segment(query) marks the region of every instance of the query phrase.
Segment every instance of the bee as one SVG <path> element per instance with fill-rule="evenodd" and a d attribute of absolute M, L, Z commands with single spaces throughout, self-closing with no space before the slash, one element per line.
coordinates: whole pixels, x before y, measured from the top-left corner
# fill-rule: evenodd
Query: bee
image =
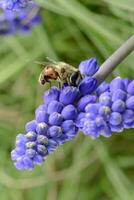
<path fill-rule="evenodd" d="M 42 86 L 43 85 L 48 82 L 51 83 L 52 80 L 55 80 L 59 82 L 60 87 L 61 87 L 65 84 L 69 85 L 70 86 L 77 86 L 81 80 L 82 78 L 82 76 L 79 70 L 72 66 L 67 63 L 63 62 L 57 62 L 52 60 L 48 58 L 48 62 L 35 62 L 38 64 L 42 65 L 44 68 L 41 73 L 39 77 L 39 82 Z"/>

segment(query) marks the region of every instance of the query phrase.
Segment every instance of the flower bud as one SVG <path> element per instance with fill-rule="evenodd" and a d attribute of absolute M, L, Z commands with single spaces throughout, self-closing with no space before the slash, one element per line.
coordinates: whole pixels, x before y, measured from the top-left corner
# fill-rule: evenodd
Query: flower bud
<path fill-rule="evenodd" d="M 26 132 L 33 131 L 33 133 L 36 129 L 36 120 L 33 120 L 31 121 L 27 123 L 26 122 L 25 128 Z"/>
<path fill-rule="evenodd" d="M 119 99 L 120 100 L 116 100 L 112 105 L 112 111 L 121 113 L 124 112 L 126 107 L 124 101 L 123 101 Z"/>
<path fill-rule="evenodd" d="M 131 81 L 131 80 L 127 78 L 123 78 L 125 79 L 122 79 L 124 83 L 125 87 L 126 91 L 128 86 L 128 85 Z"/>
<path fill-rule="evenodd" d="M 24 156 L 23 160 L 24 168 L 27 169 L 33 169 L 34 166 L 33 163 L 32 159 L 27 156 Z"/>
<path fill-rule="evenodd" d="M 125 101 L 127 97 L 127 93 L 124 91 L 120 89 L 117 89 L 117 90 L 113 92 L 112 96 L 112 100 L 113 102 L 119 99 Z"/>
<path fill-rule="evenodd" d="M 60 91 L 59 90 L 57 87 L 53 86 L 53 87 L 45 92 L 43 96 L 44 102 L 47 104 L 51 102 L 53 100 L 58 100 L 59 98 Z"/>
<path fill-rule="evenodd" d="M 103 116 L 105 119 L 108 119 L 111 112 L 111 108 L 108 106 L 103 106 L 103 105 L 99 107 L 99 112 L 98 110 L 99 115 Z"/>
<path fill-rule="evenodd" d="M 129 109 L 133 110 L 134 112 L 134 95 L 130 97 L 126 100 L 126 107 Z"/>
<path fill-rule="evenodd" d="M 116 77 L 118 78 L 113 79 L 110 84 L 110 90 L 112 93 L 116 91 L 117 89 L 121 89 L 121 90 L 125 91 L 125 86 L 123 81 L 120 77 Z"/>
<path fill-rule="evenodd" d="M 47 113 L 50 114 L 54 112 L 56 112 L 61 113 L 61 112 L 63 108 L 63 104 L 55 100 L 51 101 L 48 105 Z"/>
<path fill-rule="evenodd" d="M 48 117 L 49 117 L 48 113 L 47 113 L 44 111 L 40 111 L 36 112 L 36 119 L 37 123 L 45 122 L 46 124 L 48 121 Z"/>
<path fill-rule="evenodd" d="M 118 133 L 122 132 L 124 128 L 123 125 L 124 124 L 114 125 L 110 124 L 110 128 L 112 132 L 114 132 Z"/>
<path fill-rule="evenodd" d="M 48 127 L 48 125 L 46 123 L 42 122 L 37 124 L 36 132 L 40 135 L 47 135 Z"/>
<path fill-rule="evenodd" d="M 58 144 L 55 140 L 51 139 L 50 138 L 47 146 L 47 148 L 49 153 L 51 153 L 56 150 L 56 149 L 58 145 Z"/>
<path fill-rule="evenodd" d="M 79 93 L 77 88 L 68 86 L 66 87 L 64 87 L 61 92 L 60 95 L 59 99 L 61 103 L 66 104 L 64 105 L 73 104 L 77 97 L 78 97 Z"/>
<path fill-rule="evenodd" d="M 119 125 L 122 123 L 122 117 L 120 113 L 116 112 L 112 112 L 109 119 L 110 124 L 114 126 Z"/>
<path fill-rule="evenodd" d="M 39 111 L 43 111 L 46 112 L 48 107 L 48 105 L 47 104 L 43 104 L 41 105 L 36 109 L 35 114 L 36 115 Z"/>
<path fill-rule="evenodd" d="M 67 131 L 74 130 L 75 132 L 76 126 L 75 128 L 75 123 L 71 120 L 65 120 L 62 124 L 61 126 L 64 133 L 69 132 Z"/>
<path fill-rule="evenodd" d="M 15 161 L 17 160 L 19 156 L 15 149 L 11 151 L 11 158 L 14 162 Z"/>
<path fill-rule="evenodd" d="M 27 141 L 35 141 L 37 136 L 36 132 L 30 131 L 26 134 L 26 138 L 29 140 Z"/>
<path fill-rule="evenodd" d="M 134 112 L 132 110 L 126 109 L 124 113 L 123 114 L 123 119 L 124 123 L 129 123 L 134 122 Z"/>
<path fill-rule="evenodd" d="M 77 108 L 81 111 L 84 111 L 87 104 L 91 103 L 95 103 L 96 101 L 96 96 L 94 95 L 87 95 L 81 98 L 80 99 L 77 104 Z"/>
<path fill-rule="evenodd" d="M 98 71 L 99 67 L 98 63 L 97 62 L 96 58 L 91 58 L 87 60 L 81 62 L 79 66 L 79 71 L 80 69 L 81 74 L 88 76 L 92 76 L 93 75 Z"/>
<path fill-rule="evenodd" d="M 63 119 L 62 115 L 56 112 L 52 113 L 49 117 L 49 124 L 53 125 L 57 125 L 57 126 L 61 125 L 61 124 L 63 120 Z"/>
<path fill-rule="evenodd" d="M 33 158 L 36 154 L 36 151 L 33 149 L 27 149 L 25 153 L 29 158 Z"/>
<path fill-rule="evenodd" d="M 38 145 L 39 144 L 43 144 L 44 145 L 48 144 L 48 138 L 46 136 L 42 135 L 38 135 L 37 140 Z"/>
<path fill-rule="evenodd" d="M 40 155 L 44 156 L 47 155 L 48 151 L 46 147 L 44 145 L 40 144 L 38 144 L 37 147 L 37 151 Z"/>
<path fill-rule="evenodd" d="M 85 120 L 84 124 L 83 131 L 85 135 L 89 135 L 93 138 L 97 138 L 99 135 L 99 133 L 98 133 L 95 121 L 89 121 L 88 119 L 86 120 Z"/>
<path fill-rule="evenodd" d="M 85 118 L 85 113 L 84 112 L 80 112 L 77 117 L 75 121 L 75 123 L 78 128 L 82 128 L 83 126 L 83 125 Z"/>
<path fill-rule="evenodd" d="M 88 106 L 85 107 L 85 112 L 90 112 L 96 114 L 98 114 L 99 104 L 97 103 L 94 104 L 90 103 L 86 105 Z"/>
<path fill-rule="evenodd" d="M 92 94 L 90 93 L 94 92 L 97 87 L 97 80 L 94 78 L 90 77 L 86 77 L 80 82 L 79 87 L 80 93 L 83 95 Z"/>
<path fill-rule="evenodd" d="M 105 92 L 101 94 L 99 98 L 99 101 L 101 105 L 107 106 L 111 106 L 112 102 L 110 92 Z"/>
<path fill-rule="evenodd" d="M 26 146 L 27 149 L 30 149 L 36 147 L 36 142 L 32 142 L 34 141 L 30 142 L 27 142 L 25 146 Z"/>
<path fill-rule="evenodd" d="M 77 110 L 73 105 L 69 104 L 70 105 L 65 106 L 63 109 L 61 114 L 65 120 L 74 120 L 76 118 L 77 114 Z"/>
<path fill-rule="evenodd" d="M 109 91 L 109 83 L 104 82 L 102 83 L 101 84 L 96 90 L 97 95 L 99 96 L 103 93 L 107 91 Z"/>
<path fill-rule="evenodd" d="M 134 95 L 134 80 L 132 81 L 128 84 L 127 91 L 129 94 Z"/>
<path fill-rule="evenodd" d="M 62 130 L 60 126 L 52 126 L 49 128 L 48 135 L 53 138 L 54 137 L 60 137 L 62 134 Z"/>
<path fill-rule="evenodd" d="M 42 155 L 36 154 L 33 159 L 33 163 L 37 165 L 41 165 L 44 160 L 44 157 L 40 156 Z"/>

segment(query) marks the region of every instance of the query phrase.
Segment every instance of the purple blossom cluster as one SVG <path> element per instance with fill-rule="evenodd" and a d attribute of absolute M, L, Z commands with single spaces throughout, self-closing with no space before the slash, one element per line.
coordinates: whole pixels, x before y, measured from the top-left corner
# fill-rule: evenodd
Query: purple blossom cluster
<path fill-rule="evenodd" d="M 87 93 L 92 93 L 96 88 L 97 81 L 93 78 L 86 75 L 77 87 L 69 86 L 64 87 L 60 89 L 56 87 L 53 87 L 49 90 L 44 93 L 43 97 L 44 103 L 37 108 L 35 112 L 35 120 L 28 122 L 25 127 L 26 134 L 19 134 L 16 139 L 15 149 L 11 153 L 12 160 L 14 161 L 16 168 L 21 170 L 24 169 L 32 169 L 35 165 L 40 164 L 44 161 L 49 154 L 55 151 L 57 147 L 74 138 L 78 132 L 78 128 L 75 121 L 76 121 L 78 114 L 77 103 L 81 98 L 81 97 Z M 84 66 L 86 66 L 85 69 L 89 68 L 91 72 L 90 75 L 92 75 L 97 71 L 99 67 L 95 58 L 92 58 L 80 64 L 80 70 L 83 75 L 85 73 Z M 94 102 L 94 99 L 91 99 L 91 102 Z"/>
<path fill-rule="evenodd" d="M 16 141 L 16 145 L 15 149 L 11 152 L 12 158 L 15 162 L 15 166 L 19 169 L 29 169 L 33 168 L 36 164 L 41 164 L 50 153 L 54 152 L 56 148 L 60 145 L 64 144 L 66 141 L 71 140 L 75 137 L 78 131 L 74 121 L 77 116 L 77 110 L 74 105 L 74 103 L 77 99 L 79 95 L 79 92 L 77 88 L 68 86 L 60 91 L 58 88 L 54 87 L 44 93 L 44 104 L 40 105 L 36 110 L 35 115 L 35 120 L 27 123 L 25 127 L 26 133 L 25 135 L 21 134 L 18 135 Z"/>
<path fill-rule="evenodd" d="M 74 138 L 81 129 L 85 135 L 89 135 L 93 138 L 99 137 L 101 135 L 108 137 L 114 132 L 121 132 L 125 128 L 130 128 L 134 127 L 134 82 L 127 79 L 116 78 L 110 83 L 102 83 L 97 89 L 97 80 L 92 76 L 97 72 L 99 67 L 95 58 L 91 58 L 87 60 L 80 63 L 79 69 L 83 77 L 81 81 L 77 87 L 69 86 L 65 86 L 60 89 L 54 86 L 44 93 L 43 97 L 44 103 L 37 108 L 35 112 L 35 119 L 27 123 L 25 127 L 26 134 L 19 134 L 16 139 L 15 149 L 11 153 L 11 157 L 17 169 L 21 170 L 26 169 L 33 169 L 35 165 L 41 164 L 46 159 L 48 155 L 55 151 L 57 147 Z"/>
<path fill-rule="evenodd" d="M 39 13 L 39 9 L 40 9 L 38 5 L 36 4 L 30 4 L 25 8 L 21 9 L 21 11 L 15 11 L 7 10 L 3 10 L 0 15 L 0 35 L 9 35 L 14 34 L 18 32 L 27 32 L 35 25 L 39 24 L 41 21 L 41 17 Z"/>
<path fill-rule="evenodd" d="M 4 9 L 4 10 L 8 9 L 6 10 L 19 10 L 26 7 L 27 6 L 32 3 L 32 0 L 0 0 L 0 7 Z"/>
<path fill-rule="evenodd" d="M 96 100 L 94 103 L 86 102 L 83 107 L 82 112 L 80 112 L 78 117 L 80 122 L 78 123 L 80 127 L 79 127 L 83 132 L 85 135 L 89 135 L 93 138 L 100 137 L 98 136 L 103 135 L 104 137 L 108 137 L 111 136 L 112 132 L 121 132 L 126 128 L 134 128 L 134 81 L 130 81 L 128 78 L 123 79 L 119 77 L 117 77 L 110 82 L 112 83 L 103 83 L 96 91 Z"/>

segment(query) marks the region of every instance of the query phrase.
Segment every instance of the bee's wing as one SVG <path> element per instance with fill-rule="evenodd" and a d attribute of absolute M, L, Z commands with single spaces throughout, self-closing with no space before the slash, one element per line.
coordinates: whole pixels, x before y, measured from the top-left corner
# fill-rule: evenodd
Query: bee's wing
<path fill-rule="evenodd" d="M 34 63 L 45 66 L 48 65 L 57 65 L 57 62 L 53 60 L 48 57 L 45 58 L 49 61 L 35 61 Z"/>
<path fill-rule="evenodd" d="M 49 61 L 49 63 L 55 64 L 56 66 L 57 62 L 58 61 L 55 61 L 52 59 L 48 57 L 45 58 Z"/>
<path fill-rule="evenodd" d="M 39 64 L 40 65 L 45 66 L 49 64 L 49 62 L 41 61 L 34 61 L 35 64 Z"/>

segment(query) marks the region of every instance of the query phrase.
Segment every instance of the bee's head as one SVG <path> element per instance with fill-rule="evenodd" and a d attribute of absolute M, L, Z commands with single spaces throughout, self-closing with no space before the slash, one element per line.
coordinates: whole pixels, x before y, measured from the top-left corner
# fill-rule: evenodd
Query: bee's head
<path fill-rule="evenodd" d="M 49 77 L 45 75 L 42 73 L 41 73 L 39 77 L 39 82 L 42 86 L 43 85 L 47 82 L 49 82 L 48 78 L 49 80 Z"/>
<path fill-rule="evenodd" d="M 54 67 L 52 66 L 49 66 L 45 67 L 43 71 L 44 77 L 46 77 L 46 79 L 51 79 L 56 80 L 58 78 L 58 74 Z"/>

